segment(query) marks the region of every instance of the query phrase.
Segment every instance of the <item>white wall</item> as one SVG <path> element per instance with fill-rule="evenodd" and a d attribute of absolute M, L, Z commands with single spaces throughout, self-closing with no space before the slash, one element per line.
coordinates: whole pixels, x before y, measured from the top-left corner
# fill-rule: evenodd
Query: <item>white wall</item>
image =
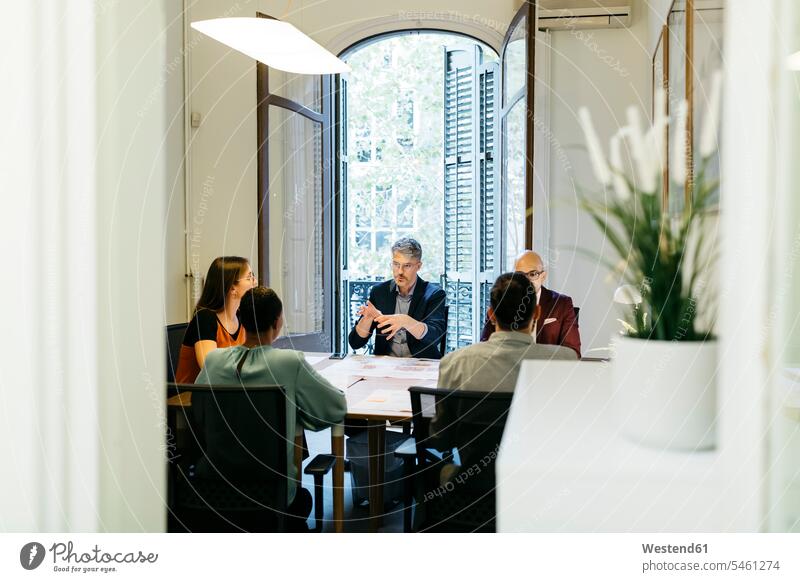
<path fill-rule="evenodd" d="M 730 527 L 734 532 L 760 529 L 767 510 L 768 390 L 773 359 L 768 340 L 771 326 L 765 316 L 751 315 L 764 313 L 771 298 L 770 248 L 773 231 L 774 192 L 775 126 L 771 123 L 776 104 L 773 100 L 774 84 L 779 65 L 775 58 L 776 39 L 773 23 L 778 22 L 776 8 L 780 0 L 770 0 L 754 11 L 745 2 L 730 2 L 727 7 L 725 80 L 724 89 L 722 165 L 725 193 L 722 203 L 722 239 L 720 318 L 719 322 L 721 373 L 719 379 L 719 408 L 722 412 L 719 425 L 720 454 L 725 463 L 725 482 L 731 484 L 721 494 L 721 500 L 731 508 Z M 742 286 L 741 267 L 748 264 L 747 292 L 737 292 Z M 755 191 L 765 196 L 753 196 Z"/>
<path fill-rule="evenodd" d="M 255 258 L 256 194 L 256 104 L 255 61 L 230 50 L 211 39 L 191 30 L 186 53 L 190 82 L 185 100 L 189 111 L 202 115 L 201 127 L 190 131 L 189 153 L 191 173 L 187 185 L 192 197 L 188 205 L 189 231 L 189 267 L 204 276 L 212 259 L 221 255 L 239 255 Z M 223 16 L 254 16 L 258 9 L 255 0 L 219 1 L 192 2 L 188 19 L 192 21 Z M 174 283 L 184 278 L 184 271 L 168 274 L 168 282 Z"/>
<path fill-rule="evenodd" d="M 771 104 L 776 120 L 773 164 L 775 205 L 768 227 L 773 234 L 768 253 L 772 256 L 769 309 L 765 311 L 758 335 L 767 340 L 768 364 L 772 366 L 771 387 L 768 398 L 767 419 L 769 431 L 767 442 L 768 491 L 765 518 L 761 524 L 765 530 L 800 532 L 800 467 L 796 461 L 800 456 L 800 375 L 781 370 L 785 366 L 796 369 L 800 367 L 800 203 L 797 193 L 800 182 L 800 166 L 795 163 L 800 145 L 800 72 L 787 70 L 781 57 L 800 50 L 800 7 L 792 0 L 782 0 L 778 5 L 774 39 L 777 55 L 775 71 L 776 95 Z"/>
<path fill-rule="evenodd" d="M 0 337 L 0 458 L 5 472 L 0 484 L 0 529 L 14 531 L 160 531 L 164 529 L 165 465 L 164 437 L 163 248 L 165 204 L 175 170 L 162 147 L 170 115 L 161 74 L 167 64 L 166 18 L 160 3 L 146 4 L 74 0 L 51 3 L 45 11 L 38 2 L 9 4 L 0 25 L 0 74 L 13 81 L 0 95 L 0 107 L 8 121 L 0 137 L 0 173 L 3 177 L 4 211 L 0 215 L 0 240 L 9 257 L 0 292 L 12 333 Z"/>
<path fill-rule="evenodd" d="M 784 218 L 781 230 L 782 243 L 778 248 L 776 269 L 780 276 L 778 285 L 781 310 L 775 319 L 781 324 L 780 335 L 784 363 L 800 368 L 800 198 L 796 194 L 800 179 L 800 165 L 796 164 L 800 150 L 800 71 L 785 71 L 780 80 L 782 101 L 781 120 L 782 135 L 778 165 L 784 172 L 779 175 L 782 203 L 777 213 Z M 795 3 L 787 3 L 780 22 L 785 31 L 782 35 L 782 52 L 789 54 L 800 50 L 800 7 Z"/>
<path fill-rule="evenodd" d="M 168 166 L 175 159 L 168 149 L 169 125 L 177 112 L 170 108 L 166 78 L 170 45 L 167 39 L 169 19 L 177 17 L 175 10 L 162 7 L 162 3 L 139 4 L 122 2 L 108 4 L 108 9 L 97 15 L 97 205 L 98 355 L 100 499 L 97 529 L 111 531 L 161 531 L 165 526 L 165 417 L 163 318 L 164 263 L 163 241 L 167 199 L 179 168 Z"/>
<path fill-rule="evenodd" d="M 571 296 L 580 309 L 580 323 L 583 351 L 608 345 L 609 338 L 620 329 L 612 302 L 613 292 L 619 283 L 616 278 L 610 279 L 607 268 L 583 254 L 570 249 L 579 248 L 599 253 L 615 263 L 619 260 L 586 214 L 577 209 L 577 191 L 602 192 L 594 177 L 583 146 L 584 138 L 577 122 L 577 111 L 580 106 L 588 106 L 601 140 L 605 145 L 620 126 L 627 125 L 625 110 L 630 105 L 637 105 L 645 118 L 649 117 L 651 101 L 650 74 L 650 57 L 647 46 L 647 17 L 640 11 L 634 11 L 632 25 L 627 29 L 561 31 L 552 33 L 551 92 L 551 129 L 553 134 L 550 162 L 551 205 L 550 209 L 551 233 L 550 272 L 547 286 Z"/>
<path fill-rule="evenodd" d="M 0 108 L 12 112 L 0 137 L 0 173 L 3 177 L 3 211 L 0 215 L 0 243 L 8 253 L 13 252 L 18 273 L 39 271 L 40 275 L 25 282 L 15 273 L 15 285 L 4 272 L 0 293 L 3 305 L 13 306 L 15 334 L 12 341 L 5 333 L 0 339 L 0 456 L 6 477 L 0 480 L 0 528 L 4 531 L 32 531 L 44 526 L 44 515 L 39 503 L 44 489 L 39 485 L 44 463 L 36 422 L 38 418 L 37 405 L 43 394 L 34 388 L 41 384 L 40 368 L 37 364 L 36 342 L 39 330 L 37 316 L 42 304 L 41 282 L 46 276 L 39 266 L 41 258 L 38 215 L 41 210 L 42 189 L 36 169 L 40 158 L 37 146 L 39 126 L 36 122 L 39 102 L 33 98 L 40 78 L 32 64 L 37 62 L 40 53 L 37 45 L 42 37 L 43 28 L 32 8 L 23 3 L 12 3 L 6 7 L 0 25 L 0 48 L 5 56 L 14 52 L 31 55 L 27 59 L 3 58 L 0 62 L 0 75 L 5 79 L 15 79 L 0 94 Z"/>
<path fill-rule="evenodd" d="M 164 3 L 165 19 L 164 35 L 166 64 L 159 72 L 163 86 L 162 96 L 166 100 L 165 109 L 167 128 L 159 149 L 165 157 L 167 170 L 167 212 L 164 219 L 166 227 L 162 253 L 165 258 L 165 279 L 164 316 L 167 324 L 187 321 L 186 298 L 188 286 L 184 276 L 186 272 L 186 257 L 184 176 L 184 138 L 185 124 L 183 104 L 184 100 L 184 23 L 182 3 L 176 0 Z"/>

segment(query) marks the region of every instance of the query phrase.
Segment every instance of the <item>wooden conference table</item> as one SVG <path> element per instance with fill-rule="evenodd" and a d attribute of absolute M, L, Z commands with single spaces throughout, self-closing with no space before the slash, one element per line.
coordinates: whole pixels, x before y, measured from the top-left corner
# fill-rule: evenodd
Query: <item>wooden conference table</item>
<path fill-rule="evenodd" d="M 345 424 L 350 420 L 366 421 L 368 434 L 370 526 L 374 532 L 379 528 L 383 511 L 383 483 L 385 467 L 385 437 L 387 425 L 411 420 L 411 406 L 408 388 L 412 386 L 424 386 L 435 387 L 437 383 L 439 360 L 350 355 L 343 360 L 329 360 L 329 354 L 315 353 L 306 353 L 306 358 L 318 372 L 336 386 L 344 391 L 347 402 L 347 414 Z M 333 469 L 334 530 L 341 533 L 343 526 L 344 502 L 344 426 L 337 426 L 332 429 L 331 450 L 337 460 Z"/>

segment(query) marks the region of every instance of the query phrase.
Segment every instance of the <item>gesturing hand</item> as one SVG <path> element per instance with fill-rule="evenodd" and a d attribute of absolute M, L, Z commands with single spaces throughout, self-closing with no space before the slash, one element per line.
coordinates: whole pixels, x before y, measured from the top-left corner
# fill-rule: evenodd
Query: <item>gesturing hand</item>
<path fill-rule="evenodd" d="M 383 315 L 369 300 L 367 303 L 359 308 L 356 315 L 362 316 L 366 319 L 371 321 Z"/>
<path fill-rule="evenodd" d="M 382 334 L 388 334 L 386 338 L 387 340 L 391 340 L 398 331 L 407 327 L 411 320 L 410 316 L 403 314 L 396 314 L 394 315 L 381 315 L 375 319 L 378 324 L 378 328 Z"/>

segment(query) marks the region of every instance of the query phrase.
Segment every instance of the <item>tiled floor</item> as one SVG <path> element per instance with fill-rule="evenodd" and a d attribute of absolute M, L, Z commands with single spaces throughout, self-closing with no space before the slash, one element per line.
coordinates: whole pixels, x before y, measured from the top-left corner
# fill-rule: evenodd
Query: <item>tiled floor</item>
<path fill-rule="evenodd" d="M 344 509 L 345 523 L 344 532 L 369 532 L 369 510 L 367 506 L 354 508 L 351 488 L 352 480 L 350 473 L 346 471 L 344 482 L 345 487 L 344 498 L 345 504 Z M 330 430 L 326 430 L 315 433 L 307 430 L 306 437 L 310 454 L 309 460 L 319 453 L 330 453 Z M 403 532 L 403 503 L 398 503 L 391 509 L 387 509 L 384 514 L 383 524 L 379 532 Z M 324 481 L 324 494 L 325 518 L 324 532 L 333 532 L 332 518 L 333 514 L 332 489 L 332 476 L 329 472 Z M 313 478 L 307 475 L 303 475 L 303 486 L 313 493 Z M 310 527 L 314 527 L 314 513 L 313 508 L 308 523 Z"/>

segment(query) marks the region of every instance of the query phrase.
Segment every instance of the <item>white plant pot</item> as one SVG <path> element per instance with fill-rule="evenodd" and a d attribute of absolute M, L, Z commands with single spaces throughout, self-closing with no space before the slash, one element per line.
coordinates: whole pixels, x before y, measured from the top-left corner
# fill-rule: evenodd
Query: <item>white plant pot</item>
<path fill-rule="evenodd" d="M 646 340 L 619 336 L 612 339 L 614 350 L 612 369 L 613 400 L 622 434 L 638 443 L 659 448 L 682 450 L 701 450 L 714 448 L 716 441 L 716 341 L 689 342 Z"/>

